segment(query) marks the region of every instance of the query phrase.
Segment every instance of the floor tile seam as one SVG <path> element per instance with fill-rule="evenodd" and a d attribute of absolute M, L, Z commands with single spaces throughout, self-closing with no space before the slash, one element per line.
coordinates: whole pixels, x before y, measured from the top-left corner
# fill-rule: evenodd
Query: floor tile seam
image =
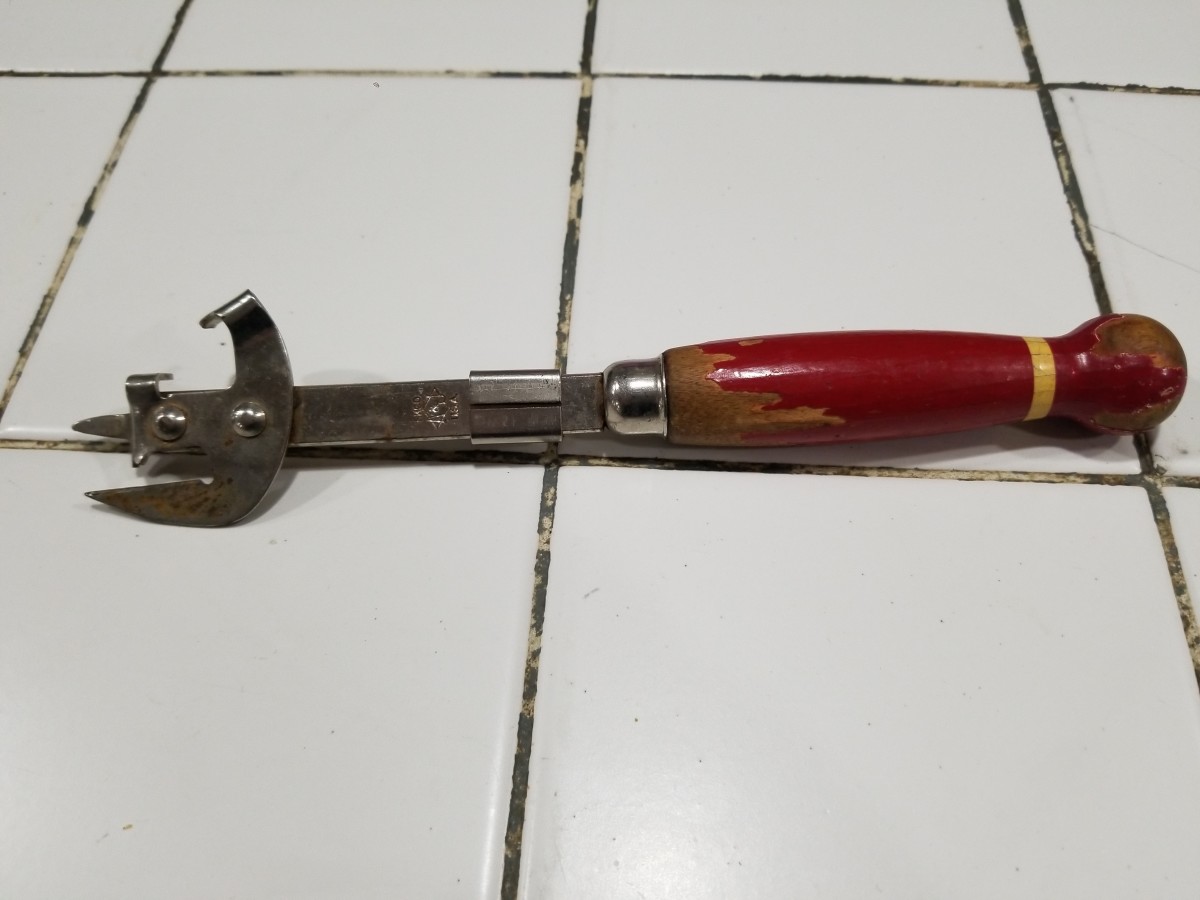
<path fill-rule="evenodd" d="M 1169 505 L 1160 483 L 1149 479 L 1145 487 L 1162 547 L 1167 569 L 1175 596 L 1181 626 L 1195 675 L 1198 689 L 1200 689 L 1200 628 L 1192 601 L 1186 574 L 1182 564 L 1170 514 Z"/>
<path fill-rule="evenodd" d="M 137 94 L 97 179 L 93 185 L 45 293 L 27 329 L 17 354 L 17 358 L 0 395 L 0 421 L 4 415 L 59 293 L 89 226 L 135 126 L 144 108 L 150 92 L 174 43 L 193 0 L 183 0 L 177 9 L 170 28 Z"/>
<path fill-rule="evenodd" d="M 865 478 L 891 478 L 912 480 L 1063 484 L 1067 485 L 1140 486 L 1147 478 L 1141 473 L 1060 472 L 941 468 L 927 468 L 807 463 L 788 463 L 594 456 L 574 454 L 561 454 L 558 461 L 565 467 L 628 468 L 662 471 L 696 471 L 778 475 Z"/>
<path fill-rule="evenodd" d="M 1133 84 L 1122 84 L 1084 81 L 1086 82 L 1046 82 L 1045 87 L 1052 91 L 1066 90 L 1153 95 L 1182 96 L 1200 96 L 1200 87 L 1168 86 L 1160 86 Z"/>
<path fill-rule="evenodd" d="M 296 463 L 312 460 L 359 462 L 427 463 L 461 465 L 561 466 L 584 468 L 624 468 L 663 471 L 699 471 L 760 474 L 805 475 L 861 478 L 872 477 L 927 480 L 992 481 L 1011 483 L 1084 484 L 1106 486 L 1140 486 L 1150 479 L 1163 486 L 1200 487 L 1200 476 L 1146 475 L 1142 473 L 1068 472 L 915 467 L 743 461 L 723 459 L 676 459 L 656 457 L 619 457 L 555 452 L 551 447 L 539 454 L 484 448 L 452 450 L 363 446 L 350 447 L 301 447 L 288 449 L 287 460 Z M 122 442 L 74 440 L 0 439 L 0 450 L 24 450 L 111 453 L 126 454 L 129 446 Z"/>
<path fill-rule="evenodd" d="M 373 68 L 298 68 L 251 69 L 228 68 L 164 69 L 156 74 L 161 79 L 184 78 L 377 77 L 425 79 L 430 78 L 541 80 L 593 79 L 726 81 L 855 84 L 886 86 L 945 87 L 1014 90 L 1037 90 L 1039 85 L 1030 81 L 1003 79 L 939 78 L 820 73 L 658 72 L 650 70 L 613 70 L 584 74 L 580 71 L 545 69 L 468 69 L 446 68 L 420 69 L 381 67 Z M 1200 96 L 1200 87 L 1080 81 L 1042 83 L 1049 90 L 1074 90 L 1155 95 Z M 147 78 L 152 72 L 146 69 L 100 69 L 94 70 L 1 70 L 0 78 L 25 79 L 41 78 L 55 79 Z"/>
<path fill-rule="evenodd" d="M 1160 483 L 1164 488 L 1169 487 L 1175 487 L 1189 489 L 1200 489 L 1200 475 L 1179 475 L 1165 474 L 1160 477 Z"/>
<path fill-rule="evenodd" d="M 541 648 L 551 561 L 551 540 L 555 518 L 560 467 L 557 444 L 551 444 L 539 459 L 544 467 L 538 519 L 538 541 L 533 570 L 533 583 L 526 658 L 523 677 L 521 710 L 518 718 L 499 896 L 503 900 L 517 900 L 520 890 L 521 864 L 530 774 Z M 568 196 L 568 207 L 562 254 L 560 288 L 555 334 L 555 363 L 559 372 L 566 371 L 583 207 L 586 158 L 591 119 L 592 85 L 591 72 L 597 15 L 598 0 L 588 0 L 581 43 L 579 67 L 580 85 Z"/>
<path fill-rule="evenodd" d="M 1082 195 L 1051 91 L 1045 83 L 1020 0 L 1008 0 L 1010 14 L 1031 81 L 1038 85 L 1038 95 L 1046 129 L 1058 166 L 1060 178 L 1075 228 L 1077 241 L 1086 261 L 1097 305 L 1102 313 L 1112 313 L 1112 308 Z M 1200 689 L 1200 635 L 1184 571 L 1179 557 L 1169 510 L 1162 487 L 1162 476 L 1154 461 L 1148 435 L 1140 434 L 1135 439 L 1142 476 L 1142 485 L 1146 492 L 1159 536 L 1165 565 L 1170 576 L 1181 624 L 1197 683 Z"/>
<path fill-rule="evenodd" d="M 503 900 L 515 900 L 518 894 L 532 754 L 532 748 L 542 644 L 551 561 L 551 542 L 555 519 L 560 467 L 554 459 L 544 466 L 538 515 L 537 546 L 533 569 L 533 581 L 522 684 L 521 704 L 517 723 L 511 780 L 511 788 L 505 830 L 500 895 Z"/>
<path fill-rule="evenodd" d="M 91 189 L 48 286 L 19 346 L 16 360 L 8 376 L 0 397 L 0 420 L 2 420 L 52 309 L 65 279 L 136 122 L 144 106 L 154 79 L 152 75 L 145 79 L 123 124 L 97 179 Z"/>
<path fill-rule="evenodd" d="M 1038 83 L 1038 94 L 1045 125 L 1057 163 L 1065 197 L 1070 209 L 1078 243 L 1085 259 L 1098 308 L 1104 315 L 1113 311 L 1082 194 L 1066 140 L 1055 106 L 1051 88 L 1044 82 L 1034 46 L 1030 37 L 1020 0 L 1009 0 L 1010 12 L 1032 82 Z M 1155 462 L 1149 435 L 1136 435 L 1135 444 L 1143 477 L 1143 485 L 1149 496 L 1159 534 L 1166 566 L 1171 575 L 1183 628 L 1199 686 L 1200 682 L 1200 637 L 1197 632 L 1196 617 L 1174 539 L 1169 510 L 1163 495 L 1163 472 Z"/>
<path fill-rule="evenodd" d="M 593 81 L 586 75 L 580 85 L 568 202 L 568 215 L 564 238 L 560 279 L 560 291 L 555 334 L 555 366 L 559 372 L 567 372 L 568 349 L 575 291 L 582 220 L 587 151 L 590 129 Z"/>
<path fill-rule="evenodd" d="M 1045 129 L 1050 142 L 1065 200 L 1069 210 L 1076 241 L 1084 257 L 1096 304 L 1101 314 L 1112 313 L 1112 308 L 1081 190 L 1053 99 L 1052 93 L 1045 83 L 1020 0 L 1007 0 L 1015 35 L 1028 71 L 1030 82 L 1036 89 Z"/>

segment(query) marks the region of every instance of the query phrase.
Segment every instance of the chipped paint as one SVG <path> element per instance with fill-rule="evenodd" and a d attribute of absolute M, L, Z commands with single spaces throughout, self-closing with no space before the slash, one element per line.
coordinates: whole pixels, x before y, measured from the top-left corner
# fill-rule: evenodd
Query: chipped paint
<path fill-rule="evenodd" d="M 731 388 L 711 377 L 724 363 L 737 363 L 737 357 L 727 353 L 710 353 L 697 346 L 673 350 L 664 355 L 669 395 L 668 406 L 670 410 L 669 433 L 676 442 L 691 445 L 709 445 L 724 446 L 755 443 L 755 439 L 777 434 L 791 435 L 802 430 L 845 425 L 846 419 L 830 413 L 828 408 L 785 403 L 780 393 Z M 739 347 L 751 347 L 764 343 L 760 340 L 737 341 Z"/>

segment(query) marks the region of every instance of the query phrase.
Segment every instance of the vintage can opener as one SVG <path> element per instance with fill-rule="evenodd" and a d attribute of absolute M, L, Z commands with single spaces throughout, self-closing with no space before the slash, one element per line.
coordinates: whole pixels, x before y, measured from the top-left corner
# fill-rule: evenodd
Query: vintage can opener
<path fill-rule="evenodd" d="M 197 451 L 207 455 L 214 477 L 91 492 L 88 497 L 155 522 L 197 526 L 226 526 L 249 514 L 265 496 L 290 446 L 468 439 L 475 444 L 561 440 L 564 435 L 610 430 L 623 435 L 652 435 L 676 444 L 737 447 L 802 445 L 928 435 L 1048 417 L 1066 417 L 1102 433 L 1133 434 L 1154 428 L 1178 406 L 1187 380 L 1184 353 L 1173 334 L 1151 318 L 1122 314 L 1101 316 L 1058 338 L 923 331 L 864 331 L 785 335 L 716 342 L 670 349 L 657 358 L 617 362 L 598 374 L 562 374 L 555 370 L 474 371 L 465 379 L 400 383 L 294 386 L 286 348 L 276 326 L 255 295 L 247 291 L 201 320 L 206 329 L 223 322 L 232 334 L 236 371 L 232 386 L 222 390 L 163 392 L 168 374 L 131 375 L 125 384 L 130 413 L 86 418 L 73 426 L 80 432 L 129 442 L 135 468 L 156 452 Z"/>

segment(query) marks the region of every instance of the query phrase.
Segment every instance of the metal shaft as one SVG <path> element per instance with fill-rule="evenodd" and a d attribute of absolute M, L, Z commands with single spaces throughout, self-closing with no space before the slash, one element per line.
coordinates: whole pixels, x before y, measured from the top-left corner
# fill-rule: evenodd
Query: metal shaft
<path fill-rule="evenodd" d="M 560 375 L 553 370 L 473 372 L 468 379 L 295 387 L 291 445 L 468 439 L 476 443 L 494 443 L 560 440 L 564 434 L 598 431 L 604 427 L 603 390 L 601 375 Z"/>

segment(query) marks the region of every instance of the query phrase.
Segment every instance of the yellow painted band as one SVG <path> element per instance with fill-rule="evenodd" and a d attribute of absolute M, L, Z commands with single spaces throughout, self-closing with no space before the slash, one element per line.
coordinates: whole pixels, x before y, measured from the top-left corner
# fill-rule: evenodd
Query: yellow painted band
<path fill-rule="evenodd" d="M 1056 386 L 1056 371 L 1053 353 L 1046 340 L 1036 337 L 1024 337 L 1030 353 L 1033 370 L 1033 387 L 1030 408 L 1025 418 L 1026 421 L 1044 418 L 1049 414 L 1054 401 Z"/>

